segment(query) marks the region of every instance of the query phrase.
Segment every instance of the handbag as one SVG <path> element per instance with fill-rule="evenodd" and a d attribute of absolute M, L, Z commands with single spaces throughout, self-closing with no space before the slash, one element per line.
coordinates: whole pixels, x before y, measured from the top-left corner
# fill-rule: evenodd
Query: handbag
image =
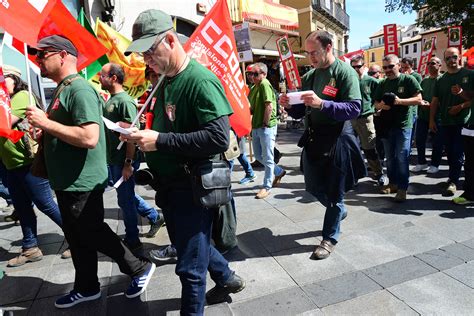
<path fill-rule="evenodd" d="M 192 187 L 194 202 L 203 207 L 208 209 L 217 208 L 230 202 L 232 197 L 231 192 L 231 181 L 230 170 L 228 162 L 221 160 L 218 161 L 206 160 L 195 163 L 191 168 Z"/>
<path fill-rule="evenodd" d="M 33 176 L 41 178 L 48 179 L 48 174 L 46 166 L 45 158 L 44 154 L 43 143 L 42 139 L 38 141 L 38 147 L 34 159 L 30 168 L 30 171 Z"/>

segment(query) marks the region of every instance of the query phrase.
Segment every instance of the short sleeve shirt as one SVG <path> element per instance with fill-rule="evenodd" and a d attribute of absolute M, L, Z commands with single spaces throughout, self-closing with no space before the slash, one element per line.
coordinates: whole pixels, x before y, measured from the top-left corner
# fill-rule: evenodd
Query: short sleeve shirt
<path fill-rule="evenodd" d="M 436 82 L 437 81 L 439 77 L 435 78 L 429 77 L 427 77 L 422 80 L 421 85 L 422 90 L 423 90 L 422 94 L 423 100 L 428 101 L 426 102 L 431 102 L 432 100 Z M 421 119 L 425 121 L 429 121 L 430 109 L 428 108 L 423 107 L 419 107 L 418 114 L 419 119 Z"/>
<path fill-rule="evenodd" d="M 263 122 L 265 110 L 265 102 L 272 102 L 272 111 L 270 119 L 268 123 L 268 127 L 274 127 L 277 123 L 277 111 L 276 98 L 274 90 L 270 82 L 265 78 L 260 84 L 252 86 L 248 98 L 251 106 L 251 110 L 253 114 L 252 119 L 252 128 L 259 128 L 263 127 Z"/>
<path fill-rule="evenodd" d="M 109 100 L 105 104 L 103 110 L 103 116 L 114 122 L 120 121 L 130 123 L 134 120 L 137 114 L 137 108 L 133 99 L 124 91 L 117 94 L 112 95 Z M 126 157 L 126 146 L 124 146 L 119 150 L 116 149 L 120 142 L 119 135 L 108 129 L 106 129 L 107 145 L 107 163 L 113 165 L 122 165 Z"/>
<path fill-rule="evenodd" d="M 305 74 L 302 79 L 302 90 L 313 90 L 321 99 L 338 102 L 356 100 L 362 100 L 358 76 L 354 69 L 344 62 L 339 59 L 336 59 L 329 67 L 322 69 L 314 69 Z M 335 124 L 338 122 L 318 109 L 311 109 L 311 125 L 314 126 L 322 124 Z M 334 93 L 327 92 L 328 90 Z"/>
<path fill-rule="evenodd" d="M 423 91 L 417 80 L 412 75 L 400 74 L 398 78 L 390 80 L 387 78 L 382 79 L 375 93 L 375 100 L 380 101 L 385 93 L 393 93 L 402 99 L 410 98 L 416 95 L 417 93 Z M 381 114 L 392 123 L 391 127 L 406 129 L 411 129 L 413 126 L 413 118 L 414 112 L 411 108 L 412 106 L 393 105 L 390 110 L 382 110 Z"/>
<path fill-rule="evenodd" d="M 199 127 L 211 121 L 234 113 L 225 95 L 224 89 L 219 80 L 214 74 L 193 59 L 184 70 L 174 77 L 166 79 L 156 93 L 156 102 L 153 111 L 154 117 L 152 125 L 152 129 L 159 132 L 188 133 L 198 131 Z M 157 151 L 147 152 L 145 155 L 148 166 L 162 176 L 178 176 L 184 174 L 184 165 L 194 158 L 176 152 L 161 152 L 158 147 Z"/>
<path fill-rule="evenodd" d="M 469 120 L 470 114 L 470 108 L 466 108 L 462 110 L 456 115 L 451 115 L 447 112 L 454 106 L 462 103 L 466 101 L 461 96 L 452 94 L 451 87 L 458 84 L 463 90 L 470 91 L 474 90 L 474 72 L 465 68 L 461 68 L 457 73 L 451 74 L 447 72 L 440 77 L 436 84 L 433 96 L 438 98 L 439 102 L 437 110 L 440 116 L 440 125 L 444 126 L 455 125 L 463 125 Z"/>
<path fill-rule="evenodd" d="M 360 83 L 360 88 L 362 99 L 362 108 L 360 116 L 364 116 L 369 115 L 375 112 L 374 102 L 374 98 L 375 92 L 378 85 L 378 81 L 374 78 L 365 74 L 363 77 L 359 79 Z"/>
<path fill-rule="evenodd" d="M 47 111 L 50 119 L 66 126 L 78 126 L 88 123 L 97 123 L 100 128 L 99 140 L 94 149 L 81 148 L 67 143 L 48 133 L 44 133 L 44 149 L 46 165 L 51 186 L 55 190 L 84 192 L 106 188 L 108 176 L 106 161 L 106 145 L 104 127 L 101 116 L 102 116 L 103 99 L 91 85 L 85 79 L 80 78 L 73 81 L 63 89 L 58 98 L 52 100 Z M 58 87 L 66 80 L 78 75 L 70 75 L 61 82 Z"/>
<path fill-rule="evenodd" d="M 33 159 L 28 157 L 28 152 L 22 139 L 15 143 L 8 139 L 4 137 L 0 137 L 0 155 L 1 159 L 7 170 L 11 170 L 17 168 L 28 165 L 32 163 Z M 21 120 L 25 118 L 25 114 L 26 108 L 30 103 L 29 97 L 29 93 L 25 90 L 16 93 L 11 99 L 11 113 L 17 117 Z"/>

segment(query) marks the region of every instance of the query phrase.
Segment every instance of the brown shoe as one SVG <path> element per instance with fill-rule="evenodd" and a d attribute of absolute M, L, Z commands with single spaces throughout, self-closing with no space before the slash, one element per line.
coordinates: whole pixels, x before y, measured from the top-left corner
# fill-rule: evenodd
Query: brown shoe
<path fill-rule="evenodd" d="M 61 259 L 67 259 L 71 258 L 71 252 L 69 248 L 65 250 L 61 255 Z"/>
<path fill-rule="evenodd" d="M 23 249 L 19 256 L 12 259 L 8 261 L 8 267 L 18 267 L 23 265 L 27 263 L 28 262 L 34 262 L 42 260 L 43 256 L 41 250 L 37 247 L 27 249 Z"/>
<path fill-rule="evenodd" d="M 333 251 L 335 247 L 335 246 L 331 241 L 327 240 L 322 240 L 320 244 L 316 248 L 310 258 L 310 259 L 315 260 L 320 260 L 328 258 Z"/>
<path fill-rule="evenodd" d="M 399 189 L 395 197 L 394 198 L 395 202 L 405 202 L 406 200 L 407 195 L 407 191 L 405 190 L 403 190 Z"/>
<path fill-rule="evenodd" d="M 380 192 L 380 193 L 384 194 L 388 194 L 395 193 L 398 191 L 398 187 L 394 184 L 390 184 L 383 186 Z"/>
<path fill-rule="evenodd" d="M 284 169 L 281 174 L 277 176 L 275 176 L 272 184 L 272 187 L 277 187 L 280 183 L 282 178 L 286 175 L 286 171 Z"/>
<path fill-rule="evenodd" d="M 264 199 L 270 195 L 270 190 L 268 190 L 264 188 L 262 189 L 257 193 L 255 198 L 258 199 Z"/>

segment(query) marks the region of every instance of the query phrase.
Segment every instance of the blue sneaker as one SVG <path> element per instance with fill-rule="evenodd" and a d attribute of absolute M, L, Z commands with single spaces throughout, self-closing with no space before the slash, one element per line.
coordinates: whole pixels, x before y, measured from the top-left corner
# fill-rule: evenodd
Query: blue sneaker
<path fill-rule="evenodd" d="M 141 295 L 146 289 L 147 286 L 155 270 L 156 266 L 154 263 L 150 263 L 150 267 L 140 276 L 135 277 L 132 281 L 125 294 L 126 298 L 134 298 Z"/>
<path fill-rule="evenodd" d="M 239 183 L 239 184 L 244 185 L 254 181 L 255 180 L 257 176 L 255 174 L 251 176 L 247 176 L 240 180 Z"/>
<path fill-rule="evenodd" d="M 90 301 L 98 299 L 101 297 L 101 293 L 100 289 L 97 293 L 84 293 L 82 294 L 74 290 L 73 289 L 70 293 L 58 299 L 55 303 L 55 307 L 60 308 L 62 309 L 71 307 L 75 305 L 86 301 Z"/>

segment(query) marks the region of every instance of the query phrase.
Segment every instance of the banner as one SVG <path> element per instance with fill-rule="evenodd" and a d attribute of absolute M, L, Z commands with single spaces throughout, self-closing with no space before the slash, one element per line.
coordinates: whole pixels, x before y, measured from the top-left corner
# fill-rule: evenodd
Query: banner
<path fill-rule="evenodd" d="M 240 68 L 229 11 L 226 0 L 218 0 L 183 47 L 189 55 L 208 68 L 219 78 L 224 88 L 228 100 L 232 107 L 234 114 L 230 116 L 230 122 L 232 127 L 239 137 L 249 134 L 251 129 L 250 111 L 249 102 L 245 93 L 245 83 Z"/>
<path fill-rule="evenodd" d="M 452 26 L 448 27 L 448 47 L 457 47 L 459 50 L 461 54 L 462 52 L 462 26 Z"/>
<path fill-rule="evenodd" d="M 132 41 L 116 31 L 100 20 L 96 21 L 95 31 L 98 41 L 107 48 L 106 55 L 109 61 L 120 65 L 123 67 L 125 74 L 125 79 L 123 85 L 124 90 L 133 98 L 138 98 L 148 90 L 149 82 L 145 78 L 145 68 L 146 66 L 142 57 L 140 57 L 136 54 L 131 54 L 127 57 L 123 53 Z M 100 91 L 101 91 L 98 73 L 89 81 Z"/>
<path fill-rule="evenodd" d="M 244 22 L 233 26 L 233 30 L 236 43 L 236 46 L 240 62 L 253 62 L 253 55 L 251 45 L 250 35 L 249 22 Z"/>
<path fill-rule="evenodd" d="M 288 38 L 285 34 L 285 36 L 281 37 L 276 40 L 277 47 L 279 52 L 283 67 L 287 83 L 288 90 L 298 90 L 301 86 L 301 81 L 294 56 L 291 50 L 291 48 L 288 42 Z"/>
<path fill-rule="evenodd" d="M 384 55 L 393 54 L 397 55 L 398 57 L 398 42 L 397 25 L 395 24 L 386 24 L 388 25 L 384 25 L 384 36 L 385 50 Z"/>
<path fill-rule="evenodd" d="M 241 0 L 240 2 L 242 18 L 240 19 L 247 20 L 259 20 L 278 25 L 274 27 L 280 28 L 280 26 L 284 26 L 291 30 L 296 30 L 299 26 L 298 13 L 297 9 L 277 3 L 271 1 L 261 0 Z"/>
<path fill-rule="evenodd" d="M 9 94 L 7 89 L 2 67 L 0 63 L 0 137 L 4 137 L 10 139 L 14 143 L 21 139 L 24 133 L 17 130 L 11 129 L 11 108 Z"/>
<path fill-rule="evenodd" d="M 350 52 L 341 56 L 339 56 L 339 60 L 340 59 L 347 63 L 350 63 L 351 59 L 356 56 L 360 56 L 364 57 L 364 50 L 361 49 L 356 51 Z"/>
<path fill-rule="evenodd" d="M 424 76 L 428 73 L 428 69 L 427 64 L 431 58 L 434 48 L 436 40 L 436 36 L 435 36 L 430 39 L 425 39 L 424 43 L 422 45 L 422 49 L 421 54 L 420 61 L 417 72 L 422 76 Z"/>

